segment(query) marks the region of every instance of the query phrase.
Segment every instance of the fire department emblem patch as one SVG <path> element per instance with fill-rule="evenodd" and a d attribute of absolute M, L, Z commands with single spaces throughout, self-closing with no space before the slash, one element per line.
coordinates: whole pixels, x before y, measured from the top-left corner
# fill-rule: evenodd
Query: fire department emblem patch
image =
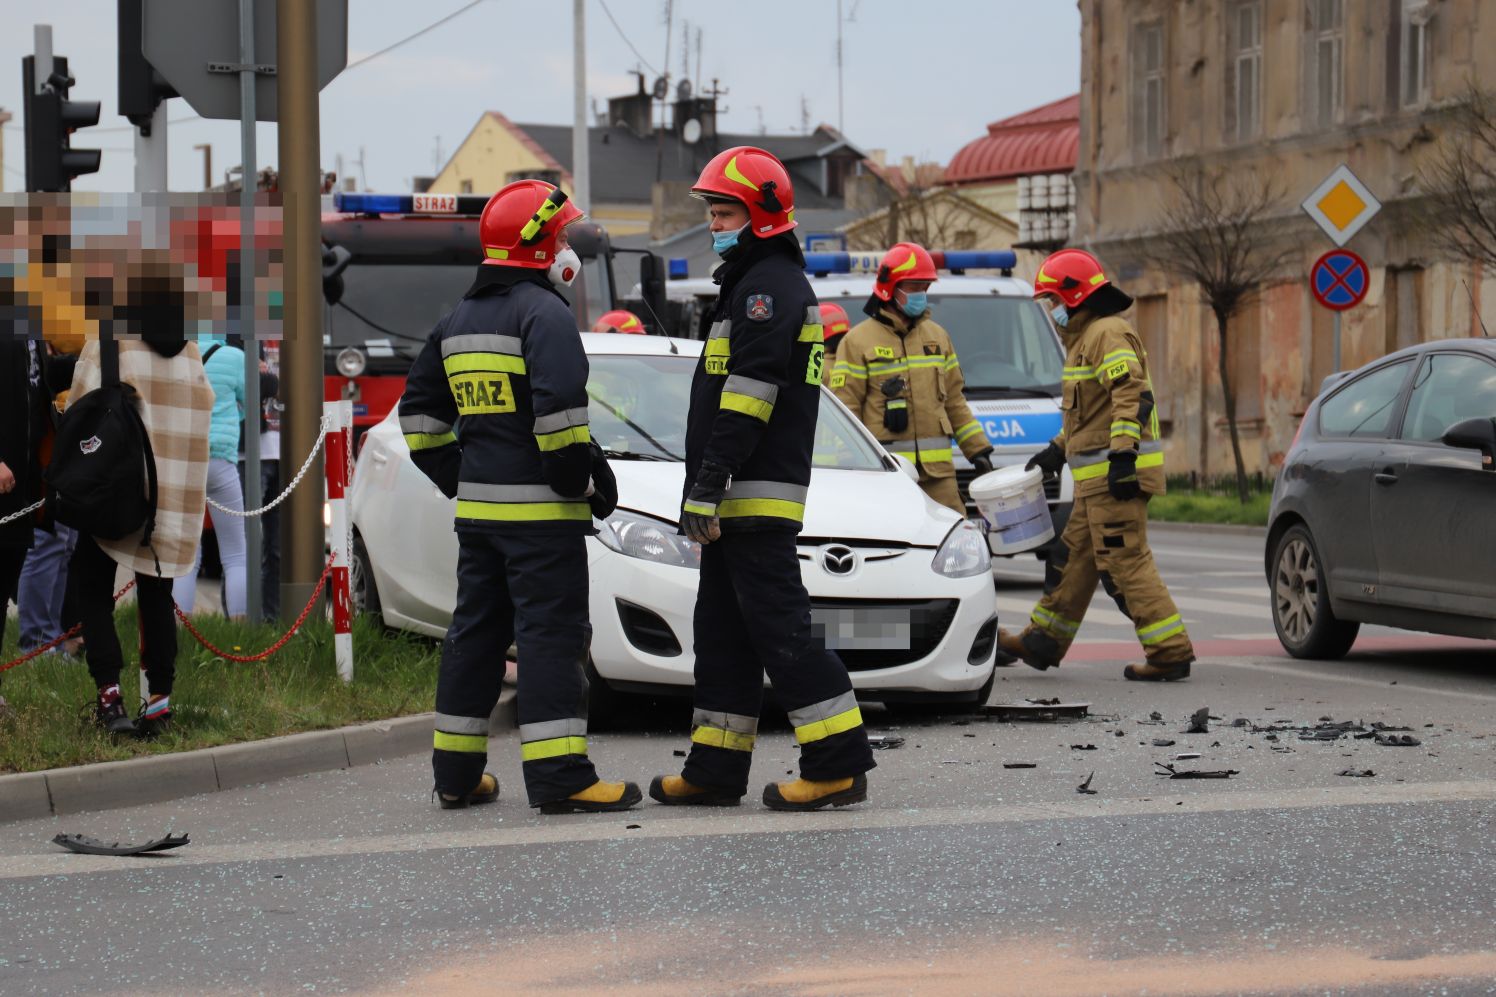
<path fill-rule="evenodd" d="M 750 294 L 746 301 L 746 314 L 749 319 L 755 321 L 766 321 L 773 316 L 773 298 L 767 294 Z"/>

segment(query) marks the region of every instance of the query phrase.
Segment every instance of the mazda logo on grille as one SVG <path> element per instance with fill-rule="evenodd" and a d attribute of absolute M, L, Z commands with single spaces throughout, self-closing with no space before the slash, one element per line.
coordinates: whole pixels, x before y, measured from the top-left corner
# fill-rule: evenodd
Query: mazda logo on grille
<path fill-rule="evenodd" d="M 839 545 L 830 545 L 821 549 L 822 567 L 829 573 L 837 575 L 846 575 L 855 570 L 858 562 L 858 557 L 855 551 L 845 546 Z"/>

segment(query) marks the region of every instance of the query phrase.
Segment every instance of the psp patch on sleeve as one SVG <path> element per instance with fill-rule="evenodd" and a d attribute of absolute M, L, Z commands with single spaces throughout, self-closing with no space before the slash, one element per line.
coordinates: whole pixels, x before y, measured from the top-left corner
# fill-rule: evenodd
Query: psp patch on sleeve
<path fill-rule="evenodd" d="M 769 320 L 773 314 L 773 297 L 767 294 L 750 294 L 746 300 L 746 314 L 748 319 L 761 322 Z"/>
<path fill-rule="evenodd" d="M 1105 374 L 1110 381 L 1117 382 L 1125 381 L 1129 375 L 1129 368 L 1126 361 L 1122 360 L 1117 362 L 1105 369 Z"/>

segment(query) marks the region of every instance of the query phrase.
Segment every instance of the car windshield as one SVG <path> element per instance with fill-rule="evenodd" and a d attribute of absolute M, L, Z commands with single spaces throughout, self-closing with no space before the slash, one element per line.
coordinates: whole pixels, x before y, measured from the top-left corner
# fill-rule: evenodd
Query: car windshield
<path fill-rule="evenodd" d="M 593 355 L 589 356 L 589 419 L 592 438 L 611 455 L 622 459 L 676 461 L 684 460 L 686 427 L 695 357 L 680 356 Z M 813 455 L 814 466 L 850 470 L 886 470 L 879 454 L 832 398 L 822 391 Z"/>
<path fill-rule="evenodd" d="M 338 304 L 327 306 L 324 329 L 329 347 L 334 351 L 349 346 L 364 348 L 374 355 L 384 352 L 385 348 L 413 360 L 438 321 L 461 300 L 462 296 L 473 284 L 476 267 L 472 264 L 354 263 L 342 273 L 344 289 Z M 586 296 L 589 315 L 597 315 L 606 310 L 601 294 L 607 289 L 605 272 L 595 258 L 584 261 L 583 274 L 563 292 L 570 302 L 578 292 Z"/>
<path fill-rule="evenodd" d="M 934 320 L 949 332 L 957 353 L 968 396 L 993 397 L 1009 393 L 1001 389 L 1017 389 L 1017 393 L 1059 394 L 1064 356 L 1042 307 L 1028 298 L 977 295 L 943 296 L 933 289 L 929 298 Z"/>

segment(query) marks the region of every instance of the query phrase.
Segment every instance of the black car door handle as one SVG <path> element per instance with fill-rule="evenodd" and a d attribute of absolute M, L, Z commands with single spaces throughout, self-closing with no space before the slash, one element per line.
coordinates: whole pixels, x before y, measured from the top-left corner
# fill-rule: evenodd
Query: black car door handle
<path fill-rule="evenodd" d="M 1391 467 L 1387 467 L 1381 471 L 1374 474 L 1374 479 L 1378 484 L 1385 485 L 1391 485 L 1397 483 L 1398 477 Z"/>

